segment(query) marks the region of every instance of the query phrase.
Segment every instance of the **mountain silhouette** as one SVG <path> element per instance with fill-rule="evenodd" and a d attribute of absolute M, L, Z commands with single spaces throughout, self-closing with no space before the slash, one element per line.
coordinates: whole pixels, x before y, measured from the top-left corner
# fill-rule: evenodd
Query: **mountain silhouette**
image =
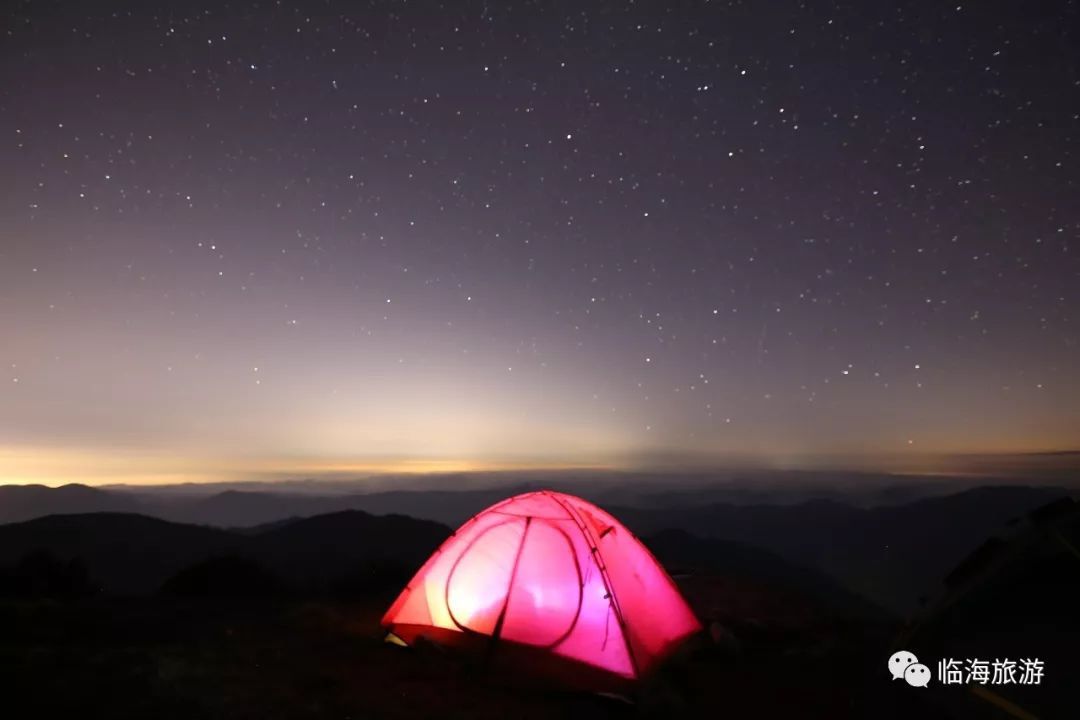
<path fill-rule="evenodd" d="M 760 498 L 760 492 L 680 487 L 665 493 L 648 484 L 619 493 L 618 486 L 606 481 L 582 496 L 605 499 L 604 505 L 640 536 L 677 528 L 695 536 L 768 551 L 796 566 L 815 570 L 879 606 L 905 615 L 938 590 L 941 579 L 952 567 L 1010 519 L 1068 493 L 1060 488 L 1013 486 L 981 487 L 957 493 L 864 507 L 830 498 L 784 504 L 741 501 Z M 523 487 L 498 489 L 401 491 L 338 495 L 229 490 L 208 496 L 96 489 L 71 485 L 53 489 L 40 486 L 0 487 L 0 511 L 6 517 L 24 518 L 35 513 L 115 511 L 137 512 L 180 524 L 242 529 L 223 536 L 221 552 L 231 553 L 237 543 L 272 570 L 302 581 L 329 583 L 318 562 L 321 554 L 359 568 L 360 561 L 342 555 L 361 551 L 350 543 L 329 540 L 336 532 L 328 525 L 322 546 L 282 543 L 272 558 L 240 538 L 264 536 L 272 544 L 275 530 L 284 532 L 308 518 L 358 511 L 351 521 L 321 521 L 363 523 L 362 516 L 396 514 L 456 527 L 477 512 Z M 883 490 L 875 496 L 900 501 L 910 494 Z M 711 502 L 719 497 L 738 497 L 741 502 Z M 158 564 L 178 570 L 167 556 Z M 152 541 L 145 552 L 156 552 Z"/>
<path fill-rule="evenodd" d="M 18 522 L 48 515 L 96 512 L 137 512 L 141 506 L 137 498 L 127 494 L 102 490 L 79 484 L 68 484 L 54 488 L 41 485 L 0 485 L 0 523 Z"/>
<path fill-rule="evenodd" d="M 766 549 L 796 564 L 821 570 L 853 591 L 894 612 L 907 613 L 917 608 L 923 597 L 936 591 L 942 578 L 958 562 L 1009 521 L 1066 494 L 1059 488 L 985 487 L 941 497 L 928 498 L 901 505 L 861 508 L 830 500 L 818 500 L 788 506 L 720 504 L 652 510 L 631 507 L 610 509 L 639 535 L 671 528 L 683 529 L 699 537 L 729 541 Z"/>
<path fill-rule="evenodd" d="M 15 566 L 24 556 L 37 551 L 47 551 L 63 561 L 79 558 L 89 573 L 104 591 L 121 594 L 141 594 L 155 591 L 168 578 L 183 568 L 201 559 L 238 550 L 243 538 L 220 529 L 178 524 L 135 514 L 102 512 L 96 513 L 48 516 L 25 522 L 0 526 L 0 566 Z"/>
<path fill-rule="evenodd" d="M 362 577 L 366 574 L 381 577 L 402 578 L 402 585 L 411 575 L 450 534 L 450 528 L 437 523 L 395 515 L 379 516 L 353 510 L 311 517 L 269 529 L 252 538 L 252 555 L 272 570 L 302 587 L 320 589 L 363 584 Z"/>
<path fill-rule="evenodd" d="M 751 582 L 767 585 L 772 589 L 798 595 L 804 601 L 816 604 L 821 610 L 842 615 L 879 620 L 890 616 L 886 611 L 847 589 L 839 582 L 817 571 L 793 563 L 769 551 L 746 545 L 721 540 L 700 538 L 681 530 L 666 530 L 643 539 L 646 545 L 660 562 L 674 574 L 695 573 L 722 577 L 738 582 Z"/>
<path fill-rule="evenodd" d="M 1080 658 L 1077 654 L 1075 641 L 1080 633 L 1080 503 L 1064 499 L 1033 511 L 979 547 L 947 576 L 946 589 L 914 617 L 900 642 L 936 658 L 959 659 L 962 668 L 968 658 L 983 659 L 988 663 L 998 658 L 1009 658 L 1017 663 L 1018 675 L 1022 675 L 1026 661 L 1037 661 L 1047 673 L 1038 683 L 1014 683 L 1007 688 L 1009 701 L 1023 710 L 1026 717 L 1066 717 L 1054 711 L 1075 705 L 1075 678 L 1080 676 Z"/>
<path fill-rule="evenodd" d="M 378 516 L 359 511 L 343 511 L 240 531 L 177 523 L 132 514 L 104 513 L 52 516 L 0 527 L 0 567 L 20 568 L 28 558 L 47 556 L 51 569 L 74 564 L 96 583 L 94 589 L 107 594 L 151 594 L 157 592 L 179 597 L 277 595 L 285 592 L 351 594 L 379 591 L 397 592 L 450 533 L 450 529 L 438 523 L 395 515 Z M 730 542 L 698 538 L 680 530 L 667 530 L 645 539 L 660 560 L 676 572 L 686 571 L 747 579 L 780 588 L 839 612 L 878 616 L 881 612 L 818 572 L 798 566 L 770 552 Z"/>
<path fill-rule="evenodd" d="M 180 573 L 215 558 L 239 558 L 253 574 L 251 562 L 298 589 L 322 591 L 369 571 L 385 575 L 388 567 L 414 570 L 451 532 L 444 525 L 398 516 L 376 517 L 355 510 L 307 519 L 253 535 L 202 526 L 175 523 L 134 514 L 102 513 L 51 516 L 0 527 L 0 568 L 16 568 L 31 554 L 45 552 L 62 563 L 79 561 L 103 592 L 118 594 L 146 594 L 155 592 Z M 173 587 L 197 587 L 202 580 L 189 574 L 188 578 L 175 580 Z M 204 566 L 200 571 L 207 578 L 221 570 L 221 564 Z"/>

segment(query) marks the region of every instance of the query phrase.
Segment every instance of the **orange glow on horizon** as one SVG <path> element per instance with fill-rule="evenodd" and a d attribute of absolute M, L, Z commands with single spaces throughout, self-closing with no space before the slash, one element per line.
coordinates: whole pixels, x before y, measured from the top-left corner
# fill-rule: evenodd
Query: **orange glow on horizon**
<path fill-rule="evenodd" d="M 599 471 L 628 469 L 614 462 L 557 462 L 539 459 L 508 459 L 487 461 L 445 458 L 366 458 L 344 459 L 294 458 L 253 459 L 249 458 L 196 458 L 143 452 L 109 452 L 94 450 L 0 448 L 0 485 L 32 484 L 58 486 L 73 483 L 92 485 L 124 484 L 149 486 L 175 484 L 303 479 L 354 478 L 384 474 L 410 475 L 539 470 L 580 470 Z"/>
<path fill-rule="evenodd" d="M 1080 456 L 1051 449 L 1024 452 L 887 454 L 863 453 L 806 454 L 772 457 L 725 454 L 675 453 L 645 454 L 622 457 L 592 457 L 582 454 L 561 458 L 506 456 L 499 458 L 382 457 L 362 456 L 353 458 L 304 456 L 260 457 L 198 456 L 194 454 L 88 448 L 0 447 L 0 485 L 33 484 L 56 486 L 72 483 L 91 485 L 122 484 L 140 486 L 254 481 L 267 482 L 305 479 L 320 480 L 354 480 L 379 475 L 426 475 L 528 471 L 633 472 L 705 472 L 732 469 L 767 471 L 849 471 L 903 475 L 974 476 L 1006 476 L 1034 470 L 1051 470 L 1076 466 Z"/>

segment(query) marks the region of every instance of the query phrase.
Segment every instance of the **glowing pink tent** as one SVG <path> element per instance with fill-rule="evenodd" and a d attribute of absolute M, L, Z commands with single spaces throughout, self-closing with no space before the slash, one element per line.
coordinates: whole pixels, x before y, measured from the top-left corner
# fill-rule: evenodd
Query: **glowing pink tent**
<path fill-rule="evenodd" d="M 385 614 L 382 622 L 392 640 L 410 644 L 419 638 L 492 654 L 500 668 L 518 659 L 534 675 L 542 675 L 597 690 L 618 690 L 645 676 L 682 641 L 701 627 L 669 576 L 639 540 L 612 516 L 582 499 L 548 490 L 517 495 L 477 514 L 448 539 L 422 567 Z"/>

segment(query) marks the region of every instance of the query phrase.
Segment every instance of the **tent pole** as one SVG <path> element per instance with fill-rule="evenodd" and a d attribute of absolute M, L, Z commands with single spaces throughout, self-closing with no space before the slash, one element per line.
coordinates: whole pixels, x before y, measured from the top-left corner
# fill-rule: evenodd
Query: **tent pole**
<path fill-rule="evenodd" d="M 485 668 L 490 665 L 493 654 L 501 636 L 502 629 L 507 611 L 511 593 L 513 588 L 524 547 L 533 517 L 526 517 L 525 527 L 515 557 L 508 583 L 505 598 L 494 628 L 488 648 L 487 656 L 485 660 Z"/>

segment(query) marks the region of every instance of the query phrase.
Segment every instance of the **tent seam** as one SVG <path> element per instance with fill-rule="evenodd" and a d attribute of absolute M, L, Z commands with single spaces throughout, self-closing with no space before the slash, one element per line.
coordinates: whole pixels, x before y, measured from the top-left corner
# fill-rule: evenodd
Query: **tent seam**
<path fill-rule="evenodd" d="M 591 552 L 595 557 L 594 563 L 598 569 L 608 595 L 608 599 L 617 619 L 635 678 L 640 678 L 641 674 L 639 664 L 633 650 L 624 616 L 612 583 L 608 574 L 606 564 L 600 551 L 598 543 L 576 511 L 569 503 L 565 503 L 556 493 L 551 493 L 545 490 L 540 492 L 547 495 L 566 510 L 589 543 Z"/>

